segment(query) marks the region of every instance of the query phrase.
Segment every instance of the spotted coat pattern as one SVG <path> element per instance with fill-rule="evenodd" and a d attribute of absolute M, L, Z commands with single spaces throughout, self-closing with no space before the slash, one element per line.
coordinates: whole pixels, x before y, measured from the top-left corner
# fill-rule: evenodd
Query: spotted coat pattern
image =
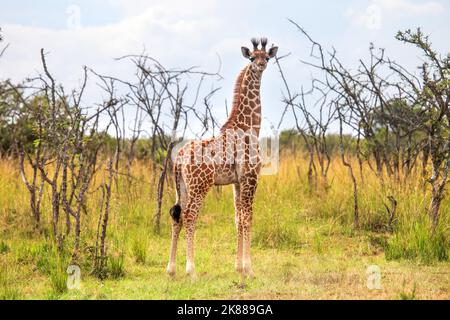
<path fill-rule="evenodd" d="M 178 206 L 179 217 L 173 215 L 172 236 L 172 242 L 169 262 L 167 270 L 170 275 L 175 275 L 175 261 L 178 239 L 181 228 L 184 224 L 186 231 L 187 253 L 186 272 L 190 275 L 194 275 L 194 244 L 195 222 L 204 199 L 208 191 L 215 185 L 224 185 L 233 184 L 234 189 L 235 221 L 237 233 L 236 271 L 248 276 L 253 276 L 251 264 L 250 251 L 252 219 L 252 206 L 256 189 L 261 166 L 258 141 L 261 121 L 260 83 L 262 74 L 266 67 L 268 60 L 276 54 L 276 47 L 272 47 L 267 53 L 264 45 L 260 51 L 254 43 L 254 51 L 250 52 L 247 48 L 242 48 L 243 55 L 252 61 L 241 71 L 236 82 L 234 94 L 233 107 L 228 120 L 223 126 L 219 135 L 207 140 L 189 142 L 180 150 L 175 160 L 174 170 L 177 192 L 177 204 L 172 210 Z M 201 161 L 196 158 L 200 155 Z"/>

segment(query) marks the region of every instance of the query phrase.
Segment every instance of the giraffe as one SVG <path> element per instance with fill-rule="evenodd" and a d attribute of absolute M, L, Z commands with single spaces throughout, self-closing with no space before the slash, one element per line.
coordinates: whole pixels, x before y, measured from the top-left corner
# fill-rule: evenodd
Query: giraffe
<path fill-rule="evenodd" d="M 174 162 L 174 173 L 176 185 L 177 197 L 176 204 L 169 210 L 172 218 L 172 235 L 169 262 L 167 268 L 168 274 L 175 275 L 176 256 L 177 244 L 182 225 L 186 228 L 186 273 L 191 276 L 195 276 L 194 255 L 194 242 L 195 224 L 198 213 L 206 194 L 212 186 L 233 184 L 235 215 L 235 222 L 237 233 L 237 251 L 235 263 L 236 271 L 245 276 L 253 277 L 250 253 L 252 218 L 252 207 L 261 166 L 258 140 L 261 120 L 260 81 L 269 59 L 275 57 L 279 47 L 273 46 L 266 52 L 267 38 L 258 39 L 252 38 L 253 50 L 241 46 L 242 55 L 251 62 L 240 72 L 235 85 L 233 104 L 229 117 L 221 129 L 218 136 L 205 140 L 189 142 L 179 150 Z"/>

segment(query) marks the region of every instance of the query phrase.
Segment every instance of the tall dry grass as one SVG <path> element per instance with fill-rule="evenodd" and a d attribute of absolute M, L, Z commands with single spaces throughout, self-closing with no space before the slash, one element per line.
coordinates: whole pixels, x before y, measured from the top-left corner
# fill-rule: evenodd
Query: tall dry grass
<path fill-rule="evenodd" d="M 359 190 L 360 220 L 360 231 L 353 228 L 353 191 L 348 172 L 338 158 L 333 159 L 326 184 L 319 183 L 316 190 L 308 185 L 306 155 L 285 154 L 281 158 L 279 172 L 275 175 L 260 177 L 254 208 L 253 244 L 257 249 L 298 252 L 311 238 L 313 249 L 319 255 L 325 250 L 324 244 L 333 232 L 341 232 L 343 236 L 351 238 L 358 232 L 366 233 L 370 240 L 384 251 L 386 259 L 408 259 L 424 264 L 449 260 L 449 221 L 450 201 L 447 196 L 442 202 L 440 226 L 435 234 L 430 233 L 427 213 L 430 197 L 429 190 L 423 188 L 423 182 L 418 173 L 414 173 L 407 181 L 400 183 L 386 177 L 383 184 L 369 168 L 364 168 L 361 176 L 356 169 Z M 50 278 L 52 296 L 64 293 L 64 268 L 70 260 L 70 249 L 74 240 L 71 236 L 66 241 L 63 256 L 56 254 L 52 245 L 51 222 L 51 208 L 49 190 L 45 190 L 42 209 L 42 221 L 40 230 L 33 230 L 32 216 L 28 206 L 28 193 L 19 176 L 16 163 L 4 159 L 0 164 L 0 281 L 3 298 L 18 298 L 20 294 L 11 283 L 15 276 L 15 271 L 10 267 L 16 263 L 27 268 L 36 268 L 42 276 Z M 119 176 L 118 184 L 114 186 L 107 240 L 108 260 L 108 269 L 102 278 L 119 279 L 125 275 L 126 263 L 164 270 L 160 258 L 154 255 L 164 251 L 160 244 L 169 241 L 170 219 L 168 214 L 162 219 L 161 234 L 154 234 L 153 221 L 156 205 L 155 177 L 150 171 L 149 163 L 135 162 L 131 171 L 134 179 Z M 217 248 L 234 247 L 234 213 L 232 187 L 213 188 L 206 199 L 198 221 L 198 236 Z M 100 172 L 93 182 L 86 212 L 82 217 L 81 247 L 83 260 L 79 262 L 85 270 L 92 270 L 92 253 L 94 249 L 101 195 L 96 189 L 106 172 Z M 168 212 L 175 199 L 173 183 L 169 183 L 163 202 L 163 212 Z M 390 224 L 390 215 L 385 206 L 388 196 L 393 196 L 398 204 L 394 219 Z M 209 262 L 211 257 L 200 257 L 205 261 Z M 316 228 L 309 228 L 308 225 L 320 225 Z M 2 255 L 8 255 L 9 259 L 2 259 Z M 212 232 L 211 224 L 217 226 Z"/>

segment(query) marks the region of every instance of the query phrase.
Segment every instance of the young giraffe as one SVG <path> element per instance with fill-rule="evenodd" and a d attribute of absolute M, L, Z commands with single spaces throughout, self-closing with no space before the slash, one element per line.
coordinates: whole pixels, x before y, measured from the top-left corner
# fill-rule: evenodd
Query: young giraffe
<path fill-rule="evenodd" d="M 171 275 L 175 275 L 175 263 L 178 238 L 182 225 L 186 227 L 187 253 L 186 271 L 188 275 L 194 275 L 194 242 L 195 222 L 202 203 L 209 189 L 214 185 L 234 184 L 235 221 L 237 232 L 237 245 L 236 270 L 246 276 L 253 276 L 250 255 L 251 227 L 252 223 L 252 206 L 261 165 L 258 142 L 261 120 L 260 85 L 261 76 L 267 65 L 268 61 L 276 55 L 278 48 L 273 46 L 266 52 L 267 39 L 263 38 L 259 41 L 252 38 L 253 52 L 245 47 L 241 48 L 243 56 L 251 61 L 239 74 L 235 86 L 233 106 L 229 118 L 222 128 L 219 136 L 206 140 L 190 142 L 181 148 L 176 157 L 174 167 L 177 195 L 177 203 L 169 210 L 173 220 L 172 229 L 172 242 L 167 272 Z M 260 41 L 261 48 L 257 49 Z"/>

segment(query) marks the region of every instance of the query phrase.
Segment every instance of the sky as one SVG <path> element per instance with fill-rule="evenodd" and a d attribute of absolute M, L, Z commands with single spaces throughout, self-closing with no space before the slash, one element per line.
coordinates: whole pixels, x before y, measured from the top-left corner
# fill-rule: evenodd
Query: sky
<path fill-rule="evenodd" d="M 295 0 L 286 1 L 252 0 L 241 1 L 203 0 L 53 0 L 20 0 L 12 1 L 0 0 L 0 26 L 3 32 L 4 44 L 10 44 L 0 62 L 0 79 L 11 79 L 16 82 L 41 72 L 39 51 L 42 47 L 47 54 L 47 63 L 55 78 L 68 89 L 78 87 L 82 76 L 82 68 L 85 64 L 100 73 L 125 78 L 132 76 L 132 69 L 113 59 L 128 54 L 139 54 L 144 50 L 167 66 L 180 67 L 199 66 L 202 70 L 215 72 L 219 66 L 223 79 L 213 85 L 221 88 L 212 101 L 214 106 L 213 111 L 219 122 L 226 121 L 225 98 L 230 103 L 235 80 L 239 72 L 248 62 L 242 57 L 240 46 L 250 46 L 250 37 L 267 36 L 270 44 L 276 44 L 279 48 L 278 55 L 291 54 L 283 60 L 287 78 L 294 90 L 310 86 L 312 71 L 299 60 L 309 60 L 310 48 L 305 39 L 287 19 L 292 19 L 304 28 L 316 40 L 328 48 L 335 47 L 339 57 L 350 68 L 356 66 L 360 58 L 367 57 L 369 45 L 372 41 L 376 46 L 386 48 L 387 55 L 404 65 L 412 68 L 422 62 L 420 52 L 397 41 L 394 37 L 398 30 L 421 28 L 430 37 L 435 49 L 442 54 L 450 53 L 450 1 L 438 0 L 317 0 L 313 1 Z M 263 128 L 278 124 L 283 110 L 283 85 L 276 66 L 270 63 L 263 76 L 261 91 L 263 111 Z M 84 102 L 88 104 L 99 100 L 98 91 L 90 87 Z M 287 114 L 281 128 L 289 128 L 294 124 L 292 115 Z"/>

